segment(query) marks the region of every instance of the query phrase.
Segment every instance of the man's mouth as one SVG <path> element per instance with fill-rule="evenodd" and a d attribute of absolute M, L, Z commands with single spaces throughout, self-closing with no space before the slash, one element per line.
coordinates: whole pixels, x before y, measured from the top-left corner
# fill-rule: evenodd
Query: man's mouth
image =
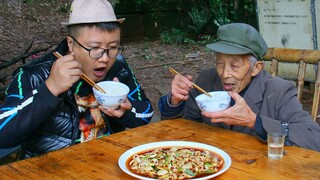
<path fill-rule="evenodd" d="M 105 73 L 106 68 L 102 67 L 100 68 L 95 68 L 94 71 L 94 75 L 98 77 L 102 77 L 106 74 Z"/>
<path fill-rule="evenodd" d="M 234 88 L 235 84 L 231 83 L 223 83 L 223 89 L 226 91 L 230 91 Z"/>

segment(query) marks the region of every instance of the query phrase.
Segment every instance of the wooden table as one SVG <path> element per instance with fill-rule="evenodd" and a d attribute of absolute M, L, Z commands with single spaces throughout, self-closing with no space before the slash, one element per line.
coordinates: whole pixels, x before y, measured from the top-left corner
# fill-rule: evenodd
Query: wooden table
<path fill-rule="evenodd" d="M 199 142 L 211 145 L 221 149 L 228 153 L 232 160 L 231 167 L 225 172 L 215 179 L 293 179 L 320 179 L 320 153 L 318 152 L 296 147 L 285 147 L 286 154 L 281 160 L 272 160 L 267 158 L 267 145 L 256 138 L 248 135 L 213 127 L 203 124 L 181 119 L 169 120 L 152 123 L 148 125 L 128 130 L 99 139 L 46 154 L 38 157 L 0 166 L 0 179 L 104 179 L 135 179 L 122 171 L 118 166 L 118 159 L 126 150 L 139 145 L 152 142 L 170 140 L 181 140 Z"/>

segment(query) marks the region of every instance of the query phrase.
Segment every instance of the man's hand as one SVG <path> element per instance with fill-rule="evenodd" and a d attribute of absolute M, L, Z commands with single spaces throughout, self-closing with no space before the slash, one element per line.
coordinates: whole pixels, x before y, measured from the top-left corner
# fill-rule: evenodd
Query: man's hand
<path fill-rule="evenodd" d="M 216 112 L 202 112 L 202 114 L 206 117 L 211 118 L 211 122 L 216 123 L 221 122 L 230 125 L 246 126 L 250 128 L 253 128 L 255 124 L 256 119 L 256 115 L 247 104 L 246 102 L 238 93 L 234 92 L 229 92 L 230 96 L 235 100 L 235 105 L 222 111 Z"/>
<path fill-rule="evenodd" d="M 188 99 L 189 95 L 189 91 L 192 87 L 192 77 L 190 76 L 185 76 L 178 74 L 176 74 L 171 84 L 171 102 L 169 102 L 173 105 L 176 105 L 180 103 L 181 101 L 186 100 Z"/>
<path fill-rule="evenodd" d="M 62 57 L 56 60 L 53 65 L 51 69 L 50 74 L 48 78 L 45 83 L 50 91 L 56 96 L 57 96 L 71 88 L 73 84 L 79 80 L 82 73 L 81 69 L 81 65 L 76 59 L 75 61 L 74 54 L 72 53 L 70 54 Z"/>
<path fill-rule="evenodd" d="M 99 109 L 106 114 L 111 117 L 114 117 L 119 118 L 123 116 L 125 112 L 131 109 L 132 107 L 132 105 L 128 99 L 127 99 L 122 103 L 121 103 L 119 107 L 116 109 L 106 109 L 102 106 L 100 104 Z"/>

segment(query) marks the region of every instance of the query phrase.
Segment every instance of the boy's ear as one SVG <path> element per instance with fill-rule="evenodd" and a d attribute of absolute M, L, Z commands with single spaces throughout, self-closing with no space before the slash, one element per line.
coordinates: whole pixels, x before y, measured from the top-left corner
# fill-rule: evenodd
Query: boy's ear
<path fill-rule="evenodd" d="M 69 35 L 67 38 L 67 43 L 69 51 L 70 52 L 72 52 L 73 44 L 73 40 Z"/>

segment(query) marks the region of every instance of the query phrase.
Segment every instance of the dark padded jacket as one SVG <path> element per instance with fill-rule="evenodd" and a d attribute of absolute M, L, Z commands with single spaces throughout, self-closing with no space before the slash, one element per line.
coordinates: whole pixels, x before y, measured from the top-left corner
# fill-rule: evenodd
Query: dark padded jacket
<path fill-rule="evenodd" d="M 23 148 L 23 159 L 66 147 L 74 144 L 79 135 L 79 112 L 72 88 L 57 97 L 50 92 L 45 84 L 45 80 L 48 78 L 52 64 L 56 59 L 51 52 L 44 56 L 29 63 L 16 70 L 14 78 L 6 91 L 6 98 L 4 102 L 0 107 L 0 148 L 7 148 L 21 144 Z M 125 128 L 132 128 L 150 123 L 153 113 L 153 109 L 150 102 L 141 88 L 130 68 L 123 57 L 119 56 L 114 64 L 107 74 L 104 80 L 111 80 L 116 77 L 130 88 L 128 98 L 133 107 L 131 111 L 127 111 L 121 118 L 112 118 L 103 114 L 109 133 L 113 133 L 125 130 Z M 91 94 L 92 88 L 85 81 L 80 80 L 74 85 L 81 91 L 86 91 Z M 66 54 L 67 50 L 66 40 L 63 40 L 56 50 L 61 54 Z"/>

